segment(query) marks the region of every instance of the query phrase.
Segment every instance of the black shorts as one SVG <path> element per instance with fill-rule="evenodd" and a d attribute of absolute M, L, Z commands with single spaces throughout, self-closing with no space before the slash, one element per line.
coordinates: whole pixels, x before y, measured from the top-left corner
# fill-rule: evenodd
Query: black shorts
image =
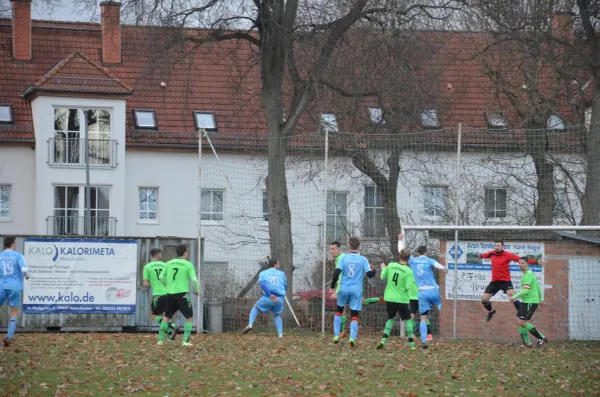
<path fill-rule="evenodd" d="M 160 296 L 153 296 L 151 306 L 151 311 L 152 315 L 164 315 L 167 305 L 167 295 L 164 295 Z"/>
<path fill-rule="evenodd" d="M 509 290 L 510 290 L 514 289 L 511 281 L 491 281 L 486 288 L 484 293 L 494 295 L 501 290 L 505 293 Z"/>
<path fill-rule="evenodd" d="M 187 319 L 193 317 L 193 311 L 192 302 L 188 292 L 183 292 L 185 293 L 169 294 L 167 296 L 167 301 L 165 313 L 165 316 L 170 319 L 179 311 Z"/>
<path fill-rule="evenodd" d="M 532 317 L 538 306 L 538 304 L 537 304 L 518 302 L 518 305 L 517 305 L 515 301 L 515 306 L 518 306 L 518 310 L 517 317 L 522 320 L 530 320 Z"/>
<path fill-rule="evenodd" d="M 409 307 L 411 315 L 412 314 L 417 314 L 419 310 L 419 301 L 417 300 L 411 299 L 410 302 Z"/>
<path fill-rule="evenodd" d="M 389 319 L 395 318 L 397 313 L 398 313 L 403 321 L 411 319 L 409 304 L 405 303 L 386 302 L 386 307 Z"/>

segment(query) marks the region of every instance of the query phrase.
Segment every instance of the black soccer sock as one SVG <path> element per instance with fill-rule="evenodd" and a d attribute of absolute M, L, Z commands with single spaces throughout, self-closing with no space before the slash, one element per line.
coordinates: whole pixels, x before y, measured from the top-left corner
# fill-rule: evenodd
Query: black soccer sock
<path fill-rule="evenodd" d="M 483 303 L 482 301 L 482 303 L 485 309 L 490 312 L 493 310 L 492 307 L 491 303 L 488 301 L 487 303 Z"/>

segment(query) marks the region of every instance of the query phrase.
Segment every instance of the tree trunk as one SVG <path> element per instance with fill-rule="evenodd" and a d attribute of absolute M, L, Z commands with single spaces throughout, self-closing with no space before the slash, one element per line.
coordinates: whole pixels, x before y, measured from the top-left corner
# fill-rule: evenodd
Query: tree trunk
<path fill-rule="evenodd" d="M 397 236 L 401 231 L 401 224 L 397 204 L 398 185 L 400 170 L 399 162 L 400 157 L 398 152 L 394 152 L 389 157 L 387 161 L 389 172 L 389 176 L 385 185 L 380 187 L 383 193 L 384 214 L 389 243 L 390 252 L 394 258 L 398 258 L 397 240 Z"/>
<path fill-rule="evenodd" d="M 582 208 L 582 219 L 580 225 L 589 225 L 598 226 L 600 223 L 600 70 L 596 75 L 594 99 L 592 107 L 592 116 L 589 131 L 587 132 L 586 147 L 587 168 L 586 169 L 586 184 Z"/>
<path fill-rule="evenodd" d="M 553 225 L 554 213 L 556 204 L 554 176 L 554 165 L 548 161 L 546 156 L 548 149 L 547 133 L 543 126 L 538 123 L 534 123 L 526 126 L 529 128 L 526 132 L 527 151 L 532 156 L 537 178 L 537 186 L 538 200 L 535 206 L 534 215 L 535 213 L 535 225 Z"/>

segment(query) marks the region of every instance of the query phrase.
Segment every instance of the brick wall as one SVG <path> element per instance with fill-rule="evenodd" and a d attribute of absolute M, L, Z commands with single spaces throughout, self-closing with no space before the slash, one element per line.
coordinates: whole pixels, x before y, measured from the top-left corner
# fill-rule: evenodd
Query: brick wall
<path fill-rule="evenodd" d="M 545 269 L 545 285 L 553 287 L 544 291 L 545 305 L 538 308 L 533 317 L 531 322 L 552 340 L 568 340 L 568 300 L 569 294 L 568 257 L 585 256 L 600 256 L 600 246 L 566 240 L 561 241 L 545 241 L 545 255 L 549 262 Z M 497 302 L 492 302 L 493 307 L 498 311 L 491 322 L 485 323 L 487 312 L 478 301 L 458 301 L 457 302 L 457 326 L 456 337 L 461 338 L 471 338 L 495 340 L 520 340 L 515 318 L 516 311 L 511 303 Z M 453 334 L 453 300 L 445 300 L 445 275 L 440 273 L 440 286 L 443 304 L 443 309 L 440 314 L 440 337 L 451 338 Z M 440 252 L 447 252 L 446 242 L 442 241 L 440 245 Z"/>

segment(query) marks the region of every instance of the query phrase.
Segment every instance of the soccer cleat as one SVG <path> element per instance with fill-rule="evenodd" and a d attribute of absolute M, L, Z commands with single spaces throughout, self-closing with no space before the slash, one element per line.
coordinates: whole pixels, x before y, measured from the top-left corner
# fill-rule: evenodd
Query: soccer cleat
<path fill-rule="evenodd" d="M 157 344 L 159 346 L 163 345 L 164 342 L 162 341 L 158 341 Z"/>
<path fill-rule="evenodd" d="M 342 339 L 346 336 L 346 335 L 344 331 L 342 331 L 341 333 L 340 331 L 339 338 Z"/>
<path fill-rule="evenodd" d="M 251 331 L 252 329 L 252 327 L 250 326 L 248 326 L 244 328 L 242 332 L 244 334 L 245 334 Z"/>
<path fill-rule="evenodd" d="M 280 338 L 283 338 L 283 334 L 279 334 L 278 337 L 278 338 L 282 339 Z"/>
<path fill-rule="evenodd" d="M 493 317 L 496 312 L 496 311 L 494 308 L 492 311 L 488 312 L 487 318 L 486 321 L 487 322 L 491 321 Z"/>
<path fill-rule="evenodd" d="M 351 338 L 349 339 L 350 345 L 353 348 L 357 347 L 355 346 L 357 345 L 355 340 Z"/>
<path fill-rule="evenodd" d="M 544 339 L 539 339 L 537 342 L 537 347 L 540 348 L 544 346 L 548 341 L 546 337 L 542 338 Z"/>
<path fill-rule="evenodd" d="M 170 341 L 174 341 L 179 330 L 179 326 L 178 328 L 177 326 L 173 328 L 171 334 L 170 332 L 168 340 Z"/>
<path fill-rule="evenodd" d="M 187 342 L 183 341 L 182 344 L 182 346 L 190 347 L 194 345 L 189 342 Z"/>
<path fill-rule="evenodd" d="M 531 348 L 534 346 L 531 344 L 523 344 L 519 346 L 522 348 Z"/>
<path fill-rule="evenodd" d="M 377 350 L 380 350 L 384 348 L 385 347 L 385 343 L 383 341 L 379 343 L 377 347 Z"/>
<path fill-rule="evenodd" d="M 410 346 L 410 350 L 412 351 L 416 350 L 416 347 L 414 346 Z"/>
<path fill-rule="evenodd" d="M 427 337 L 427 341 L 431 341 L 433 340 L 432 335 L 433 334 L 428 334 Z"/>
<path fill-rule="evenodd" d="M 5 347 L 9 347 L 11 343 L 11 340 L 7 338 L 6 337 L 3 341 L 3 346 Z"/>
<path fill-rule="evenodd" d="M 428 346 L 427 342 L 423 342 L 422 345 L 422 349 L 427 349 L 428 347 Z"/>
<path fill-rule="evenodd" d="M 339 336 L 334 336 L 333 340 L 334 344 L 338 344 L 340 343 Z"/>

